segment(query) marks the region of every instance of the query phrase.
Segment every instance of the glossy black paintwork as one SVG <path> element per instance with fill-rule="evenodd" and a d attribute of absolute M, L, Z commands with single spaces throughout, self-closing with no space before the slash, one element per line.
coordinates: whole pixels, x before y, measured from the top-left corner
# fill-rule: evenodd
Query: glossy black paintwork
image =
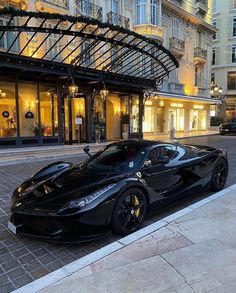
<path fill-rule="evenodd" d="M 76 165 L 65 162 L 52 163 L 35 174 L 15 190 L 12 197 L 11 210 L 11 221 L 19 228 L 17 232 L 57 241 L 86 241 L 100 237 L 110 230 L 111 217 L 115 203 L 120 194 L 131 187 L 138 187 L 145 193 L 148 204 L 148 213 L 152 213 L 161 207 L 181 198 L 184 198 L 193 194 L 203 192 L 209 188 L 213 170 L 215 163 L 219 157 L 224 157 L 227 161 L 227 156 L 223 151 L 208 147 L 175 145 L 159 142 L 145 141 L 129 141 L 120 143 L 138 143 L 145 152 L 144 160 L 139 168 L 133 169 L 128 172 L 104 172 L 88 169 L 85 164 Z M 158 164 L 144 167 L 144 162 L 148 157 L 151 151 L 162 144 L 175 147 L 176 155 L 165 164 Z M 73 199 L 82 198 L 111 184 L 115 184 L 113 188 L 100 196 L 83 208 L 64 213 L 60 212 L 61 208 Z"/>
<path fill-rule="evenodd" d="M 219 130 L 220 134 L 224 135 L 225 134 L 236 134 L 236 120 L 234 117 L 230 122 L 226 123 L 220 125 Z"/>

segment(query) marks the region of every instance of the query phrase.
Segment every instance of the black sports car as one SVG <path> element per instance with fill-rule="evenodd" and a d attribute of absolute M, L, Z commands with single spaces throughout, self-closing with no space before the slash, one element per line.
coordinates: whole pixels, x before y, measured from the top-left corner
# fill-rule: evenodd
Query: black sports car
<path fill-rule="evenodd" d="M 221 135 L 230 134 L 236 134 L 236 118 L 231 119 L 228 123 L 221 124 L 219 128 L 219 131 Z"/>
<path fill-rule="evenodd" d="M 21 233 L 50 240 L 68 242 L 79 242 L 91 240 L 102 236 L 112 229 L 117 234 L 126 235 L 138 229 L 148 214 L 152 213 L 161 207 L 181 198 L 186 198 L 195 193 L 203 192 L 209 189 L 217 191 L 223 189 L 227 178 L 228 170 L 227 155 L 224 151 L 209 147 L 184 145 L 142 140 L 142 141 L 129 140 L 111 144 L 91 157 L 88 146 L 85 150 L 89 154 L 89 159 L 77 165 L 67 162 L 56 162 L 42 169 L 27 180 L 14 191 L 11 204 L 11 215 L 8 227 L 14 233 Z"/>

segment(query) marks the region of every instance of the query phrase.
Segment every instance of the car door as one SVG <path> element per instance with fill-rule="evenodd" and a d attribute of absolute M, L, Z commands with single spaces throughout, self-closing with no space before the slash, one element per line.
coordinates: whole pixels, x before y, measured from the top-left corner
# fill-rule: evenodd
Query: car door
<path fill-rule="evenodd" d="M 150 151 L 144 163 L 144 166 L 142 172 L 142 176 L 149 188 L 150 188 L 154 191 L 160 195 L 161 193 L 165 197 L 170 195 L 174 196 L 175 190 L 179 185 L 181 177 L 179 174 L 179 166 L 176 167 L 172 162 L 178 155 L 177 146 L 169 144 L 163 144 L 159 145 L 151 150 Z"/>

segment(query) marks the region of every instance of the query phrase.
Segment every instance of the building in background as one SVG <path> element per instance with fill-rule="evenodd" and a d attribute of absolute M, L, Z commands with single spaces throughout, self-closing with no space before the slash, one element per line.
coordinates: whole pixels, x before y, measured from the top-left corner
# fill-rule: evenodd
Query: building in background
<path fill-rule="evenodd" d="M 214 36 L 216 32 L 212 25 L 212 1 L 197 0 L 187 1 L 166 1 L 164 0 L 159 2 L 156 17 L 152 17 L 156 10 L 148 7 L 149 2 L 153 5 L 158 1 L 139 1 L 137 2 L 142 3 L 143 13 L 145 15 L 144 8 L 146 4 L 146 11 L 151 11 L 149 18 L 147 12 L 145 17 L 137 13 L 137 23 L 143 22 L 144 28 L 146 20 L 147 28 L 152 27 L 151 31 L 153 35 L 158 34 L 163 40 L 164 46 L 170 50 L 179 61 L 179 68 L 171 73 L 169 77 L 165 79 L 157 94 L 153 93 L 154 97 L 148 100 L 145 104 L 145 111 L 144 130 L 146 134 L 165 133 L 169 133 L 171 126 L 171 122 L 174 118 L 174 126 L 176 131 L 202 131 L 207 130 L 210 126 L 210 109 L 212 101 L 210 94 L 211 56 L 213 35 Z M 161 19 L 154 21 L 161 12 Z"/>
<path fill-rule="evenodd" d="M 7 15 L 0 16 L 0 27 L 12 27 L 20 24 L 21 28 L 11 29 L 0 35 L 0 64 L 2 69 L 0 79 L 0 146 L 41 145 L 45 144 L 82 142 L 94 140 L 96 131 L 100 133 L 101 139 L 112 140 L 129 137 L 142 137 L 142 133 L 148 134 L 169 133 L 172 124 L 176 131 L 206 131 L 210 125 L 210 87 L 211 53 L 212 39 L 216 31 L 212 24 L 211 12 L 212 8 L 211 1 L 199 0 L 184 1 L 150 0 L 45 0 L 15 1 L 0 0 L 0 8 L 11 7 L 28 11 L 56 13 L 78 16 L 82 15 L 138 33 L 155 42 L 147 44 L 136 41 L 132 42 L 131 33 L 122 37 L 122 31 L 116 36 L 108 33 L 102 40 L 99 30 L 94 40 L 91 24 L 86 28 L 87 36 L 83 32 L 83 27 L 79 24 L 77 28 L 81 37 L 77 37 L 80 41 L 79 46 L 74 39 L 75 31 L 67 38 L 68 21 L 48 20 L 41 22 L 36 18 L 24 23 L 24 17 L 14 17 L 10 24 Z M 74 62 L 87 70 L 77 71 L 75 79 L 80 91 L 79 98 L 69 98 L 67 90 L 72 72 L 67 65 Z M 178 70 L 172 71 L 177 65 L 164 49 L 157 50 L 157 46 L 163 44 L 178 61 L 180 66 Z M 164 78 L 163 84 L 155 89 L 153 82 L 156 76 Z M 149 89 L 150 95 L 143 108 L 142 92 Z M 101 86 L 110 90 L 105 99 L 101 95 Z M 135 54 L 130 54 L 124 50 L 128 48 L 130 41 Z M 102 72 L 109 71 L 109 78 L 105 81 Z M 28 26 L 37 27 L 37 34 L 34 29 L 23 31 Z M 120 45 L 125 37 L 124 48 Z M 96 43 L 96 37 L 101 41 Z M 35 67 L 41 66 L 40 71 Z M 37 64 L 40 59 L 43 63 Z"/>
<path fill-rule="evenodd" d="M 218 32 L 214 36 L 213 46 L 212 51 L 212 81 L 216 84 L 223 89 L 222 94 L 227 100 L 221 104 L 223 105 L 218 106 L 217 116 L 224 118 L 228 120 L 232 118 L 236 117 L 236 1 L 232 0 L 223 1 L 219 0 L 213 0 L 213 17 L 212 22 L 215 27 L 218 28 Z"/>

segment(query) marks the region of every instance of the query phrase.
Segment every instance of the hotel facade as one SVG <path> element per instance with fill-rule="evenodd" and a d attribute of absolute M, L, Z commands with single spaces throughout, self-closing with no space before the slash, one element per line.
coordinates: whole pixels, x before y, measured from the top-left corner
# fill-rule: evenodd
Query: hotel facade
<path fill-rule="evenodd" d="M 162 133 L 167 133 L 174 127 L 175 131 L 206 131 L 210 125 L 210 105 L 218 101 L 210 99 L 210 83 L 212 39 L 216 31 L 212 25 L 211 10 L 211 1 L 197 0 L 190 1 L 140 0 L 136 1 L 110 0 L 99 1 L 69 0 L 50 0 L 10 1 L 0 0 L 0 39 L 0 147 L 8 147 L 90 142 L 95 141 L 97 134 L 101 140 L 115 140 L 123 138 L 140 138 Z"/>
<path fill-rule="evenodd" d="M 226 100 L 222 105 L 218 107 L 218 111 L 217 115 L 228 120 L 236 117 L 236 1 L 230 0 L 226 1 L 214 0 L 213 3 L 213 15 L 212 24 L 219 30 L 214 36 L 212 51 L 212 82 L 222 88 L 222 95 Z"/>

